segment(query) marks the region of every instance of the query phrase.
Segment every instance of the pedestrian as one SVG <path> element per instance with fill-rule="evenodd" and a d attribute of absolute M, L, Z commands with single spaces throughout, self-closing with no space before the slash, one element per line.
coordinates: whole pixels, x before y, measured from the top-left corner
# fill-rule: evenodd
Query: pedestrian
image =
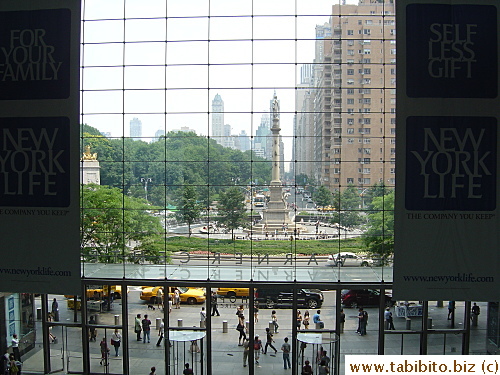
<path fill-rule="evenodd" d="M 218 305 L 217 296 L 215 291 L 213 291 L 211 297 L 211 303 L 212 309 L 211 316 L 215 316 L 214 315 L 220 316 L 217 305 Z"/>
<path fill-rule="evenodd" d="M 340 311 L 340 333 L 344 333 L 344 328 L 346 316 L 344 311 L 343 308 Z"/>
<path fill-rule="evenodd" d="M 200 322 L 204 327 L 204 325 L 206 321 L 206 314 L 205 307 L 201 307 L 200 316 Z"/>
<path fill-rule="evenodd" d="M 7 363 L 8 371 L 9 371 L 8 374 L 11 375 L 19 375 L 20 373 L 20 368 L 21 362 L 15 359 L 14 354 L 10 354 L 8 364 Z"/>
<path fill-rule="evenodd" d="M 144 315 L 144 318 L 141 323 L 142 323 L 143 339 L 143 343 L 146 343 L 146 338 L 147 340 L 147 342 L 150 343 L 150 336 L 151 324 L 151 320 L 148 319 L 148 314 Z"/>
<path fill-rule="evenodd" d="M 52 332 L 52 325 L 50 325 L 49 324 L 48 329 L 49 335 L 48 333 L 49 338 L 49 342 L 51 343 L 55 343 L 57 342 L 57 338 L 56 337 Z M 47 319 L 49 323 L 53 321 L 53 317 L 52 313 L 49 313 L 47 317 Z"/>
<path fill-rule="evenodd" d="M 471 316 L 472 326 L 478 326 L 478 317 L 480 314 L 480 307 L 475 303 L 473 303 L 473 305 L 471 309 Z"/>
<path fill-rule="evenodd" d="M 176 309 L 180 309 L 180 293 L 178 289 L 176 288 L 174 291 L 174 301 L 176 308 Z"/>
<path fill-rule="evenodd" d="M 107 338 L 103 337 L 100 343 L 100 347 L 101 355 L 100 365 L 108 366 L 108 355 L 110 350 L 107 345 L 106 339 Z"/>
<path fill-rule="evenodd" d="M 242 340 L 243 338 L 243 343 L 246 338 L 246 332 L 244 315 L 239 315 L 238 318 L 238 322 L 236 330 L 239 332 L 239 342 L 238 346 L 243 346 Z"/>
<path fill-rule="evenodd" d="M 312 366 L 310 365 L 310 361 L 306 360 L 304 366 L 302 367 L 302 371 L 301 375 L 311 375 L 313 374 L 312 370 Z"/>
<path fill-rule="evenodd" d="M 248 337 L 247 339 L 245 339 L 243 346 L 243 367 L 247 367 L 247 362 L 250 349 L 249 341 Z"/>
<path fill-rule="evenodd" d="M 89 341 L 96 341 L 97 333 L 97 329 L 93 326 L 92 325 L 96 325 L 97 323 L 94 315 L 93 314 L 90 318 L 89 323 L 90 327 L 89 328 Z"/>
<path fill-rule="evenodd" d="M 137 337 L 137 341 L 141 341 L 142 340 L 141 337 L 142 326 L 141 319 L 141 314 L 137 314 L 135 318 L 134 327 L 134 332 L 136 333 Z"/>
<path fill-rule="evenodd" d="M 361 336 L 363 336 L 367 334 L 366 330 L 368 319 L 368 314 L 363 308 L 359 308 L 358 313 L 359 326 L 359 330 L 358 334 Z"/>
<path fill-rule="evenodd" d="M 243 305 L 239 305 L 237 308 L 236 313 L 237 316 L 243 315 L 244 313 L 244 307 Z"/>
<path fill-rule="evenodd" d="M 385 329 L 388 330 L 395 330 L 394 324 L 393 321 L 393 316 L 391 310 L 390 312 L 390 307 L 386 307 L 386 309 L 384 313 L 385 325 Z"/>
<path fill-rule="evenodd" d="M 7 352 L 2 356 L 0 358 L 0 374 L 3 375 L 7 374 L 8 373 L 9 359 L 10 357 L 8 352 Z"/>
<path fill-rule="evenodd" d="M 275 351 L 275 355 L 277 353 L 277 349 L 273 346 L 274 341 L 272 332 L 271 332 L 269 327 L 266 327 L 266 343 L 264 349 L 264 353 L 262 354 L 267 354 L 267 348 L 270 347 Z"/>
<path fill-rule="evenodd" d="M 151 366 L 151 373 L 150 371 L 149 375 L 156 375 L 156 369 L 154 365 L 152 368 Z"/>
<path fill-rule="evenodd" d="M 260 353 L 262 349 L 262 342 L 259 337 L 259 335 L 255 335 L 254 342 L 254 353 L 255 363 L 259 365 Z"/>
<path fill-rule="evenodd" d="M 19 340 L 17 334 L 13 334 L 11 342 L 11 345 L 14 357 L 16 361 L 21 361 L 21 357 L 19 347 Z"/>
<path fill-rule="evenodd" d="M 303 320 L 302 324 L 304 325 L 304 329 L 308 329 L 310 322 L 310 315 L 308 310 L 306 310 L 304 314 Z"/>
<path fill-rule="evenodd" d="M 59 312 L 58 303 L 56 298 L 54 298 L 52 304 L 51 311 L 54 318 L 54 321 L 57 322 L 59 321 Z"/>
<path fill-rule="evenodd" d="M 282 345 L 281 349 L 283 353 L 283 357 L 284 369 L 287 369 L 287 364 L 289 369 L 290 367 L 291 369 L 290 359 L 290 355 L 291 347 L 289 343 L 288 342 L 288 337 L 286 337 L 284 338 L 284 342 Z"/>
<path fill-rule="evenodd" d="M 324 361 L 326 366 L 329 367 L 330 361 L 330 357 L 327 356 L 327 351 L 323 350 L 321 355 L 320 362 L 319 360 L 320 364 L 323 360 Z"/>
<path fill-rule="evenodd" d="M 330 373 L 329 369 L 326 365 L 325 361 L 321 361 L 318 370 L 318 375 L 326 375 Z"/>
<path fill-rule="evenodd" d="M 447 319 L 450 320 L 451 320 L 451 317 L 454 317 L 455 303 L 455 301 L 449 301 L 448 306 L 448 315 Z"/>
<path fill-rule="evenodd" d="M 259 310 L 257 302 L 254 306 L 254 322 L 257 323 L 258 323 L 258 318 Z"/>
<path fill-rule="evenodd" d="M 297 330 L 300 330 L 301 329 L 302 321 L 303 318 L 302 317 L 300 310 L 297 310 L 296 322 Z"/>
<path fill-rule="evenodd" d="M 158 288 L 156 299 L 157 305 L 159 310 L 162 311 L 163 309 L 163 298 L 164 292 L 162 287 Z"/>
<path fill-rule="evenodd" d="M 189 363 L 185 363 L 185 369 L 183 371 L 183 375 L 193 375 L 193 371 L 190 367 Z"/>
<path fill-rule="evenodd" d="M 321 319 L 321 315 L 320 317 L 321 311 L 319 310 L 317 310 L 316 314 L 313 315 L 313 323 L 315 323 L 315 328 L 323 329 L 324 327 L 324 323 Z"/>
<path fill-rule="evenodd" d="M 156 346 L 159 347 L 161 346 L 161 343 L 163 339 L 164 335 L 164 319 L 162 319 L 158 332 L 159 339 L 158 340 Z"/>
<path fill-rule="evenodd" d="M 111 337 L 111 345 L 114 346 L 115 350 L 115 355 L 116 357 L 119 356 L 119 350 L 121 343 L 121 338 L 122 340 L 121 334 L 120 334 L 118 329 L 115 329 L 114 332 Z"/>
<path fill-rule="evenodd" d="M 278 328 L 279 328 L 277 314 L 276 315 L 276 310 L 272 310 L 271 317 L 272 322 L 274 329 L 274 333 L 279 333 Z"/>

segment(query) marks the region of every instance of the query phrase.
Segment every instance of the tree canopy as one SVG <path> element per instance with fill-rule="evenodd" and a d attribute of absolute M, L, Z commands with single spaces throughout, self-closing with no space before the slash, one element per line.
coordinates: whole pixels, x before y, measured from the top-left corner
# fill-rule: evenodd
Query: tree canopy
<path fill-rule="evenodd" d="M 233 241 L 234 239 L 234 230 L 246 224 L 245 217 L 246 219 L 246 214 L 245 197 L 242 191 L 235 185 L 220 193 L 218 205 L 218 210 L 220 221 L 231 231 Z"/>

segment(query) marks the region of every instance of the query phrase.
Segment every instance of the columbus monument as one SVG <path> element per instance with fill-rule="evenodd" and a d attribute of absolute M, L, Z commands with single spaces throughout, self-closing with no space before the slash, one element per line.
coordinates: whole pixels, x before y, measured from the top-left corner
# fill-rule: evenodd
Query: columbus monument
<path fill-rule="evenodd" d="M 270 199 L 265 210 L 263 211 L 262 230 L 264 232 L 274 233 L 276 231 L 281 234 L 284 230 L 289 234 L 304 232 L 307 231 L 305 227 L 294 222 L 290 216 L 290 211 L 287 207 L 287 203 L 283 194 L 283 191 L 279 168 L 280 164 L 280 114 L 279 103 L 275 92 L 272 105 L 272 125 L 271 129 L 272 135 L 272 179 L 269 187 L 270 193 Z"/>

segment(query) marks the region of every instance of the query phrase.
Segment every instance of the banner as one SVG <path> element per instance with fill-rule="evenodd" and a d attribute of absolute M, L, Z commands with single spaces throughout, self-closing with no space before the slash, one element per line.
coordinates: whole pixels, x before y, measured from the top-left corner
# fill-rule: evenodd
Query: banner
<path fill-rule="evenodd" d="M 397 300 L 461 300 L 491 301 L 500 298 L 499 286 L 498 227 L 498 107 L 498 11 L 496 2 L 434 1 L 420 1 L 398 0 L 397 5 L 397 120 L 395 234 L 394 295 Z"/>
<path fill-rule="evenodd" d="M 2 291 L 17 292 L 76 294 L 80 291 L 79 183 L 79 99 L 80 1 L 1 1 L 0 8 L 0 211 L 1 245 L 0 283 Z"/>

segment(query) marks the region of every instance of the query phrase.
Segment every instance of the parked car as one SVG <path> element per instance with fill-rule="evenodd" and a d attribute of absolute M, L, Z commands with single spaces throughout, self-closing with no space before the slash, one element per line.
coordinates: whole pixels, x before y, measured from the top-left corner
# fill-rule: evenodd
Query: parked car
<path fill-rule="evenodd" d="M 376 290 L 368 289 L 362 289 L 358 290 L 341 290 L 341 298 L 342 304 L 346 307 L 350 307 L 355 308 L 361 306 L 363 307 L 368 306 L 378 306 L 380 303 L 380 299 L 383 298 L 384 300 L 384 305 L 389 307 L 394 305 L 396 303 L 392 299 L 392 295 L 389 294 L 381 295 L 380 291 Z"/>
<path fill-rule="evenodd" d="M 357 255 L 356 253 L 348 252 L 341 252 L 335 254 L 329 255 L 327 261 L 327 266 L 335 266 L 335 267 L 339 266 L 343 267 L 344 266 L 357 266 L 366 267 L 375 265 L 373 259 L 371 259 Z"/>
<path fill-rule="evenodd" d="M 177 287 L 180 293 L 180 297 L 181 303 L 193 304 L 205 302 L 206 298 L 205 292 L 201 289 L 197 288 L 185 287 Z M 151 302 L 155 302 L 158 290 L 162 286 L 157 286 L 153 287 L 143 287 L 140 295 L 140 299 Z M 174 288 L 171 288 L 170 294 L 172 297 Z"/>
<path fill-rule="evenodd" d="M 268 288 L 258 288 L 255 293 L 255 300 L 261 307 L 272 308 L 291 307 L 293 302 L 293 288 Z M 318 289 L 297 289 L 296 294 L 297 306 L 313 309 L 320 308 L 324 300 L 323 293 Z"/>

